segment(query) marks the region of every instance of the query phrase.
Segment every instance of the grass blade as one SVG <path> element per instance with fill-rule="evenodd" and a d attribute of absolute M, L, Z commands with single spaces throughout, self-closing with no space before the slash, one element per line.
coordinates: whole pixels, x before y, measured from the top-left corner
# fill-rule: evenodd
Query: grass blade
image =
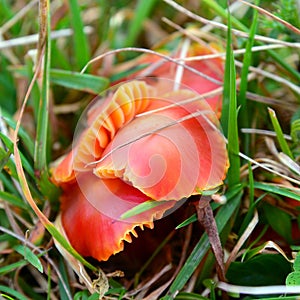
<path fill-rule="evenodd" d="M 59 262 L 59 269 L 62 276 L 63 281 L 65 282 L 65 286 L 63 285 L 61 280 L 60 279 L 58 285 L 59 287 L 59 291 L 61 300 L 68 300 L 68 294 L 70 294 L 70 285 L 69 285 L 67 273 L 66 268 L 63 261 L 62 257 L 60 257 Z M 66 290 L 67 288 L 67 292 Z"/>
<path fill-rule="evenodd" d="M 239 117 L 239 123 L 241 128 L 249 128 L 249 106 L 247 102 L 246 96 L 248 84 L 248 78 L 249 68 L 251 64 L 252 54 L 251 50 L 254 43 L 254 38 L 257 27 L 258 12 L 255 9 L 254 13 L 251 27 L 250 29 L 249 38 L 246 45 L 246 50 L 243 61 L 243 66 L 241 72 L 241 76 L 240 89 L 238 99 L 238 105 L 240 106 Z M 250 135 L 245 134 L 243 138 L 244 146 L 243 150 L 246 155 L 249 155 L 250 151 L 249 149 L 250 145 Z"/>
<path fill-rule="evenodd" d="M 34 170 L 29 162 L 23 154 L 21 151 L 20 153 L 22 164 L 29 175 L 33 178 L 35 178 Z M 8 150 L 12 153 L 13 151 L 13 143 L 8 137 L 1 133 L 0 134 L 0 140 L 4 143 Z M 9 169 L 14 172 L 11 174 L 16 178 L 14 170 L 15 170 L 15 166 L 13 164 L 12 168 Z M 5 153 L 6 152 L 5 150 L 0 148 L 0 157 L 1 155 L 1 151 L 2 149 Z M 10 162 L 13 163 L 13 161 Z"/>
<path fill-rule="evenodd" d="M 282 152 L 289 156 L 289 157 L 293 159 L 293 155 L 285 139 L 280 125 L 275 112 L 273 109 L 269 108 L 268 109 L 268 110 L 272 123 L 274 129 L 276 133 L 277 139 L 281 148 Z"/>
<path fill-rule="evenodd" d="M 19 131 L 19 136 L 22 141 L 24 145 L 27 149 L 29 153 L 33 158 L 34 154 L 34 148 L 35 146 L 31 136 L 21 127 Z M 2 110 L 1 113 L 3 113 L 3 116 L 1 116 L 5 122 L 10 128 L 15 129 L 16 127 L 16 123 L 12 118 L 12 117 Z"/>
<path fill-rule="evenodd" d="M 40 29 L 40 40 L 45 40 L 44 63 L 43 69 L 41 98 L 39 102 L 36 138 L 35 146 L 34 165 L 35 169 L 41 172 L 46 171 L 47 167 L 48 126 L 49 120 L 48 116 L 49 104 L 49 81 L 50 59 L 51 40 L 49 36 L 50 34 L 50 22 L 49 1 L 45 0 L 43 4 L 41 4 L 40 20 L 41 24 Z M 43 53 L 43 49 L 39 49 L 39 53 Z M 46 31 L 43 30 L 44 25 L 46 27 Z"/>
<path fill-rule="evenodd" d="M 135 10 L 134 17 L 129 26 L 127 38 L 124 46 L 126 47 L 133 46 L 137 38 L 143 27 L 143 23 L 147 17 L 148 17 L 157 1 L 155 0 L 139 0 L 137 6 Z"/>
<path fill-rule="evenodd" d="M 224 79 L 223 102 L 223 106 L 221 120 L 222 127 L 224 131 L 225 137 L 227 134 L 228 140 L 228 150 L 230 166 L 227 174 L 228 182 L 229 187 L 239 183 L 240 179 L 240 161 L 238 153 L 239 153 L 238 127 L 237 120 L 237 109 L 236 86 L 236 75 L 233 52 L 231 46 L 232 41 L 231 34 L 231 17 L 229 12 L 228 15 L 228 27 L 227 40 L 226 55 L 225 72 Z"/>
<path fill-rule="evenodd" d="M 228 11 L 221 6 L 218 2 L 209 0 L 203 0 L 203 2 L 207 5 L 215 12 L 219 15 L 226 20 L 228 15 Z M 241 29 L 245 27 L 240 21 L 233 16 L 231 16 L 231 21 L 232 25 L 236 26 L 236 27 Z"/>
<path fill-rule="evenodd" d="M 194 214 L 184 221 L 177 226 L 176 226 L 175 230 L 176 228 L 176 230 L 184 227 L 194 222 L 198 221 L 198 219 L 196 213 Z"/>
<path fill-rule="evenodd" d="M 74 30 L 74 39 L 75 63 L 76 69 L 79 70 L 83 68 L 90 58 L 90 52 L 87 38 L 84 32 L 84 28 L 80 12 L 79 2 L 76 0 L 69 0 L 71 15 L 72 26 Z"/>
<path fill-rule="evenodd" d="M 14 206 L 25 210 L 26 209 L 28 208 L 27 203 L 24 203 L 22 199 L 16 196 L 5 191 L 0 191 L 0 196 L 2 201 L 6 201 L 10 204 Z"/>
<path fill-rule="evenodd" d="M 166 205 L 164 204 L 168 201 L 161 201 L 149 200 L 147 201 L 142 203 L 138 205 L 127 211 L 121 215 L 121 219 L 125 220 L 129 218 L 140 214 L 151 209 L 161 205 Z"/>
<path fill-rule="evenodd" d="M 5 286 L 1 285 L 0 286 L 0 291 L 4 293 L 5 293 L 5 294 L 2 294 L 1 292 L 0 296 L 5 296 L 6 293 L 7 295 L 8 293 L 7 297 L 4 298 L 10 299 L 27 300 L 28 298 L 24 296 L 20 293 L 15 290 Z M 15 298 L 11 298 L 9 295 L 13 296 Z"/>
<path fill-rule="evenodd" d="M 12 263 L 8 265 L 1 267 L 0 268 L 0 276 L 4 276 L 6 274 L 11 272 L 28 264 L 28 263 L 25 259 L 21 259 L 23 260 L 20 260 L 14 263 Z"/>
<path fill-rule="evenodd" d="M 18 245 L 13 248 L 20 254 L 23 255 L 24 259 L 34 266 L 40 273 L 43 273 L 43 267 L 38 257 L 28 248 L 24 245 Z"/>
<path fill-rule="evenodd" d="M 259 189 L 264 191 L 280 195 L 291 198 L 295 200 L 300 201 L 300 195 L 297 193 L 296 193 L 289 189 L 274 185 L 258 182 L 254 182 L 254 187 L 255 189 Z"/>
<path fill-rule="evenodd" d="M 41 95 L 41 91 L 38 83 L 36 82 L 33 87 L 30 96 L 29 103 L 33 108 L 34 119 L 36 123 L 38 122 L 39 110 Z M 25 71 L 24 76 L 25 76 L 29 79 L 33 77 L 34 69 L 34 59 L 31 58 L 33 57 L 27 57 L 25 61 L 26 63 L 23 71 Z"/>
<path fill-rule="evenodd" d="M 290 135 L 291 135 L 293 142 L 299 142 L 300 125 L 300 119 L 297 119 L 293 121 L 291 125 Z"/>
<path fill-rule="evenodd" d="M 78 90 L 94 94 L 98 94 L 102 91 L 107 88 L 109 84 L 109 80 L 103 77 L 96 76 L 88 74 L 82 74 L 78 72 L 64 71 L 66 70 L 50 69 L 50 79 L 52 83 L 69 88 Z"/>

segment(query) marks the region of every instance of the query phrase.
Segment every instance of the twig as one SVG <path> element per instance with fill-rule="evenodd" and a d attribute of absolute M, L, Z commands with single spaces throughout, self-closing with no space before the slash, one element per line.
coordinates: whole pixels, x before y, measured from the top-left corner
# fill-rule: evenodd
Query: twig
<path fill-rule="evenodd" d="M 297 103 L 285 102 L 284 102 L 281 100 L 269 97 L 256 94 L 255 93 L 247 92 L 246 94 L 248 99 L 262 103 L 268 104 L 271 105 L 284 105 L 284 109 L 287 110 L 294 112 L 298 105 Z"/>
<path fill-rule="evenodd" d="M 274 74 L 258 68 L 250 66 L 249 69 L 251 71 L 268 78 L 272 79 L 285 85 L 289 87 L 299 95 L 300 95 L 300 87 L 290 81 L 283 78 Z M 241 62 L 237 61 L 235 61 L 236 66 L 242 68 L 243 64 Z"/>
<path fill-rule="evenodd" d="M 37 34 L 33 34 L 31 35 L 25 36 L 13 39 L 8 40 L 0 41 L 0 50 L 13 47 L 19 46 L 32 44 L 36 44 L 38 41 L 39 35 Z M 50 35 L 51 39 L 56 39 L 64 37 L 72 36 L 73 34 L 73 30 L 71 29 L 60 29 L 62 30 L 52 31 Z M 87 27 L 84 27 L 84 31 L 87 35 L 88 34 L 92 33 L 93 29 L 93 28 L 89 26 L 85 26 Z"/>
<path fill-rule="evenodd" d="M 177 65 L 174 81 L 175 81 L 174 86 L 174 90 L 178 90 L 180 87 L 180 83 L 181 83 L 184 71 L 184 65 Z M 179 57 L 180 60 L 183 60 L 187 55 L 191 41 L 187 37 L 184 41 L 182 46 L 181 49 Z M 183 63 L 185 63 L 184 60 Z"/>
<path fill-rule="evenodd" d="M 272 169 L 266 164 L 259 163 L 259 162 L 255 160 L 240 152 L 239 155 L 241 157 L 255 165 L 256 167 L 260 167 L 265 170 L 269 171 L 269 172 L 279 176 L 285 179 L 298 185 L 300 185 L 300 181 L 293 178 L 289 176 L 282 174 L 279 170 L 282 171 L 282 165 L 280 165 L 280 168 L 278 168 L 278 171 Z M 272 161 L 270 162 L 274 163 L 274 161 Z"/>
<path fill-rule="evenodd" d="M 259 129 L 251 128 L 241 128 L 241 132 L 243 133 L 256 134 L 267 136 L 276 137 L 276 133 L 273 131 Z M 285 134 L 283 135 L 285 139 L 291 141 L 292 139 L 290 135 Z"/>
<path fill-rule="evenodd" d="M 192 30 L 186 29 L 182 27 L 165 17 L 163 17 L 162 20 L 164 22 L 170 26 L 171 27 L 175 29 L 182 34 L 195 42 L 199 43 L 197 44 L 202 44 L 203 42 L 203 41 L 192 33 Z M 187 59 L 189 58 L 185 58 L 185 61 L 189 60 Z M 203 34 L 208 35 L 207 33 L 203 33 Z M 201 33 L 202 35 L 202 30 Z"/>
<path fill-rule="evenodd" d="M 209 54 L 198 56 L 193 56 L 184 58 L 184 61 L 195 61 L 211 59 L 218 58 L 223 58 L 227 55 L 226 54 L 225 52 L 219 52 L 217 53 Z M 251 52 L 255 52 L 264 51 L 281 48 L 287 47 L 291 47 L 291 45 L 277 44 L 268 44 L 270 45 L 256 46 L 255 46 L 251 48 Z M 246 53 L 247 50 L 244 48 L 239 49 L 233 50 L 233 54 L 236 55 L 242 54 Z M 300 48 L 300 43 L 294 43 L 293 45 L 294 47 L 292 48 Z"/>
<path fill-rule="evenodd" d="M 299 294 L 300 292 L 300 286 L 288 286 L 284 285 L 270 286 L 244 286 L 234 285 L 223 282 L 219 282 L 217 285 L 218 288 L 224 291 L 232 293 L 245 294 L 254 295 L 258 295 L 279 294 Z"/>
<path fill-rule="evenodd" d="M 226 262 L 225 267 L 225 271 L 227 271 L 229 266 L 230 265 L 232 261 L 234 261 L 240 249 L 248 238 L 254 229 L 257 224 L 259 220 L 257 211 L 255 209 L 254 216 L 251 221 L 248 225 L 246 229 L 240 238 L 231 252 Z"/>
<path fill-rule="evenodd" d="M 198 220 L 205 230 L 208 236 L 209 242 L 210 240 L 211 247 L 216 259 L 216 264 L 217 272 L 218 276 L 221 281 L 226 281 L 225 277 L 224 260 L 224 255 L 216 224 L 211 207 L 209 203 L 210 203 L 211 198 L 202 196 L 199 200 L 196 206 L 198 218 Z"/>
<path fill-rule="evenodd" d="M 144 284 L 142 288 L 139 288 L 130 292 L 125 295 L 128 296 L 132 296 L 136 294 L 138 292 L 143 293 L 148 289 L 150 288 L 152 284 L 156 282 L 159 278 L 167 272 L 171 270 L 173 265 L 169 264 L 165 266 L 154 276 L 154 277 L 145 284 Z M 136 296 L 136 298 L 140 296 Z"/>

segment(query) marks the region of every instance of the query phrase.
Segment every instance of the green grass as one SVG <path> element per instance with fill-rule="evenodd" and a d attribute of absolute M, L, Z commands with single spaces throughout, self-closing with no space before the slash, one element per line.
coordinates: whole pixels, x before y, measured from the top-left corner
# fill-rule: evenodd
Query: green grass
<path fill-rule="evenodd" d="M 292 286 L 295 281 L 299 285 L 299 259 L 292 263 L 292 259 L 299 249 L 300 202 L 299 145 L 300 116 L 299 112 L 300 94 L 277 79 L 299 86 L 299 35 L 274 19 L 249 6 L 243 13 L 244 5 L 229 15 L 226 1 L 204 0 L 178 3 L 190 12 L 226 25 L 212 26 L 209 30 L 192 17 L 188 19 L 180 6 L 171 5 L 170 1 L 116 0 L 110 2 L 95 0 L 80 2 L 73 0 L 60 4 L 43 0 L 16 14 L 25 3 L 19 4 L 4 0 L 0 4 L 0 31 L 4 40 L 9 41 L 40 32 L 40 41 L 36 44 L 11 46 L 1 51 L 0 61 L 0 296 L 6 299 L 50 299 L 53 295 L 58 299 L 97 299 L 104 290 L 109 299 L 130 299 L 141 298 L 153 292 L 157 299 L 220 299 L 224 296 L 253 299 L 292 299 L 292 293 L 272 295 L 272 285 Z M 137 47 L 149 49 L 155 44 L 162 49 L 171 51 L 187 37 L 161 20 L 166 17 L 204 41 L 215 45 L 224 53 L 223 104 L 220 122 L 226 139 L 230 165 L 223 187 L 215 198 L 227 201 L 211 203 L 223 248 L 228 253 L 239 247 L 227 271 L 228 284 L 236 285 L 235 295 L 216 281 L 215 261 L 207 235 L 198 223 L 192 196 L 179 210 L 165 219 L 173 231 L 166 233 L 163 223 L 157 222 L 154 231 L 139 232 L 139 240 L 144 238 L 143 247 L 148 248 L 148 234 L 152 244 L 159 235 L 160 240 L 152 254 L 140 261 L 121 266 L 112 259 L 103 264 L 79 255 L 60 232 L 58 223 L 54 223 L 60 211 L 59 196 L 61 192 L 52 182 L 51 172 L 54 161 L 70 149 L 77 122 L 86 105 L 97 95 L 106 90 L 116 78 L 121 79 L 144 67 L 130 61 L 139 54 L 128 50 L 92 62 L 84 73 L 80 72 L 92 58 L 121 47 Z M 256 4 L 296 27 L 299 25 L 296 1 L 277 0 L 273 3 L 260 0 Z M 271 37 L 275 40 L 294 43 L 294 47 L 286 47 L 255 52 L 251 48 L 269 44 L 260 40 L 258 36 Z M 155 202 L 150 201 L 124 214 L 125 219 L 154 207 Z M 50 39 L 50 32 L 69 28 L 73 30 L 72 36 Z M 98 285 L 109 283 L 110 287 L 90 288 L 80 280 L 90 276 L 92 280 L 99 279 Z M 244 289 L 239 285 L 263 287 L 261 295 L 243 294 Z M 269 72 L 269 77 L 253 73 L 251 66 Z M 132 248 L 126 246 L 124 261 L 128 258 L 137 240 L 133 238 Z M 263 253 L 269 241 L 273 241 L 272 254 Z M 59 252 L 53 243 L 55 237 L 66 251 Z M 108 274 L 108 279 L 100 279 L 99 268 Z M 257 214 L 258 222 L 253 230 L 250 223 Z M 267 131 L 272 131 L 272 143 L 266 141 Z M 247 33 L 248 37 L 236 36 L 236 30 Z M 234 54 L 237 49 L 245 49 L 243 54 Z M 125 271 L 124 277 L 120 276 L 114 271 Z M 170 272 L 163 273 L 164 267 L 172 268 Z M 257 129 L 267 130 L 263 136 Z M 239 244 L 239 239 L 244 236 L 248 237 Z M 33 54 L 27 53 L 31 49 L 38 50 Z M 243 128 L 251 129 L 247 133 L 242 132 Z M 236 61 L 244 64 L 240 69 Z M 209 293 L 202 294 L 208 287 Z"/>
<path fill-rule="evenodd" d="M 86 64 L 90 58 L 90 49 L 89 51 L 90 46 L 89 46 L 87 38 L 84 32 L 84 27 L 81 15 L 81 9 L 77 0 L 71 0 L 67 2 L 69 2 L 70 12 L 70 20 L 75 34 L 74 35 L 74 40 L 73 38 L 74 46 L 74 60 L 73 62 L 75 66 L 75 70 L 79 71 Z"/>

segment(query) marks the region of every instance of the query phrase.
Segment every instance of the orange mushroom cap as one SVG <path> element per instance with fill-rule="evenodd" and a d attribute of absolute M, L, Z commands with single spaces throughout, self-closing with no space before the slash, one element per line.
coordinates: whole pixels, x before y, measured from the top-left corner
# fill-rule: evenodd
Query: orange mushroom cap
<path fill-rule="evenodd" d="M 181 199 L 221 185 L 228 167 L 228 162 L 225 141 L 218 127 L 218 121 L 212 109 L 197 93 L 185 88 L 173 89 L 173 84 L 167 80 L 164 87 L 151 86 L 143 81 L 137 80 L 121 84 L 113 94 L 108 94 L 102 103 L 97 102 L 86 114 L 86 128 L 79 134 L 72 150 L 60 164 L 53 170 L 53 180 L 62 187 L 61 206 L 62 224 L 69 240 L 76 250 L 84 256 L 91 256 L 99 260 L 106 260 L 112 255 L 123 250 L 124 241 L 131 242 L 131 235 L 136 236 L 135 227 L 153 227 L 153 221 L 160 218 Z M 160 201 L 160 205 L 123 221 L 122 216 L 125 212 L 150 199 Z"/>

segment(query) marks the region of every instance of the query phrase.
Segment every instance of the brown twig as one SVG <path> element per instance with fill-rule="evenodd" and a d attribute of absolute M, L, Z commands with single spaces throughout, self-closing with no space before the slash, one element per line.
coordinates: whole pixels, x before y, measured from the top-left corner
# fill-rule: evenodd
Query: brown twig
<path fill-rule="evenodd" d="M 216 259 L 216 267 L 219 280 L 225 282 L 226 280 L 225 276 L 224 261 L 224 256 L 222 247 L 218 232 L 216 223 L 213 214 L 210 204 L 211 197 L 204 197 L 202 196 L 198 202 L 196 206 L 198 218 L 198 220 L 205 230 L 208 236 L 209 242 L 210 240 L 211 247 Z"/>

